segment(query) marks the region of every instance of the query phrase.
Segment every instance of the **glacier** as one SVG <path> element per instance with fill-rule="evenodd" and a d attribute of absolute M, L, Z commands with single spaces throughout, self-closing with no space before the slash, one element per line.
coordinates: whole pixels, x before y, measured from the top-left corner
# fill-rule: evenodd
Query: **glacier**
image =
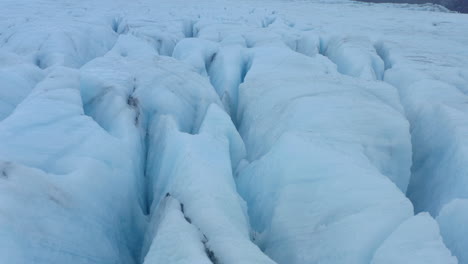
<path fill-rule="evenodd" d="M 468 264 L 468 154 L 467 150 L 468 40 L 468 16 L 429 5 L 370 4 L 347 0 L 161 1 L 101 1 L 3 0 L 0 5 L 0 263 L 143 264 L 167 263 L 214 264 L 272 263 L 377 264 L 405 263 Z"/>

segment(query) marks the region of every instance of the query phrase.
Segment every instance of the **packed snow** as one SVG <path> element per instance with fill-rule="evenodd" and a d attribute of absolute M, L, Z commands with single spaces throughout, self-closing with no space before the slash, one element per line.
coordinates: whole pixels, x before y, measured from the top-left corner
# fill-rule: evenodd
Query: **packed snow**
<path fill-rule="evenodd" d="M 297 1 L 274 0 L 166 1 L 102 1 L 4 0 L 0 4 L 0 263 L 23 264 L 153 264 L 157 263 L 192 264 L 302 264 L 307 263 L 346 264 L 468 264 L 468 33 L 468 16 L 449 11 L 437 5 L 370 4 L 348 0 L 319 0 Z"/>

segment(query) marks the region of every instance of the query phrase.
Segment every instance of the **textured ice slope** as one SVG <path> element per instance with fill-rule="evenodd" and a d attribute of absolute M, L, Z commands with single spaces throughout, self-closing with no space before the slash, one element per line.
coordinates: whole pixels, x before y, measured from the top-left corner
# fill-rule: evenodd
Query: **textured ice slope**
<path fill-rule="evenodd" d="M 468 195 L 466 171 L 466 95 L 468 91 L 468 18 L 459 14 L 436 12 L 423 6 L 369 5 L 348 0 L 292 2 L 272 1 L 60 1 L 38 0 L 21 2 L 5 0 L 0 3 L 0 263 L 90 263 L 109 264 L 152 263 L 363 263 L 468 263 L 466 216 Z"/>

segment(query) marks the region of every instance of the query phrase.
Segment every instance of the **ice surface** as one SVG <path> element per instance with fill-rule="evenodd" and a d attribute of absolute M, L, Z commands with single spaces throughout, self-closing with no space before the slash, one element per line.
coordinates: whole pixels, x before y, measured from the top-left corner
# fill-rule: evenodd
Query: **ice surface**
<path fill-rule="evenodd" d="M 468 208 L 468 199 L 454 199 L 443 207 L 439 214 L 437 218 L 436 218 L 440 226 L 441 233 L 443 237 L 445 243 L 457 257 L 460 263 L 468 263 L 468 253 L 466 249 L 468 248 L 468 238 L 466 235 L 468 231 L 466 224 L 468 220 L 467 210 Z"/>
<path fill-rule="evenodd" d="M 455 74 L 444 65 L 433 64 L 434 55 L 412 56 L 399 52 L 389 45 L 381 45 L 379 49 L 382 57 L 386 62 L 388 69 L 385 73 L 385 80 L 398 88 L 401 99 L 411 125 L 413 153 L 412 175 L 409 185 L 407 194 L 414 204 L 416 212 L 427 211 L 434 217 L 438 216 L 442 209 L 456 199 L 468 198 L 468 194 L 466 173 L 467 167 L 463 165 L 466 161 L 467 145 L 466 139 L 468 119 L 465 117 L 468 110 L 466 106 L 466 87 L 467 83 L 462 70 L 454 67 Z M 461 263 L 466 263 L 463 253 L 459 248 L 464 246 L 463 239 L 454 240 L 451 232 L 447 231 L 441 233 L 445 239 L 452 242 L 447 245 L 459 259 Z M 464 217 L 462 210 L 457 213 L 451 210 L 451 217 L 456 220 Z"/>
<path fill-rule="evenodd" d="M 194 67 L 198 73 L 204 76 L 207 76 L 207 69 L 217 51 L 217 45 L 214 43 L 206 40 L 200 39 L 196 39 L 188 38 L 180 41 L 175 48 L 172 56 L 177 59 L 185 63 Z"/>
<path fill-rule="evenodd" d="M 100 26 L 91 26 L 84 23 L 66 23 L 62 20 L 60 25 L 49 26 L 49 23 L 23 23 L 13 26 L 2 32 L 1 40 L 3 40 L 2 49 L 30 57 L 34 64 L 41 68 L 46 68 L 55 65 L 63 65 L 73 67 L 78 67 L 95 57 L 104 55 L 112 46 L 116 40 L 116 35 L 110 27 Z M 50 27 L 45 31 L 41 30 L 42 27 Z"/>
<path fill-rule="evenodd" d="M 152 218 L 150 225 L 153 230 L 157 230 L 148 253 L 145 258 L 144 264 L 163 263 L 193 263 L 208 264 L 212 263 L 206 253 L 203 242 L 205 238 L 196 227 L 187 221 L 181 209 L 181 204 L 171 196 L 167 196 L 161 203 L 158 210 Z"/>
<path fill-rule="evenodd" d="M 253 49 L 251 66 L 244 82 L 240 87 L 238 120 L 240 132 L 246 144 L 250 163 L 239 172 L 239 189 L 249 205 L 249 212 L 254 230 L 258 232 L 258 243 L 264 252 L 280 263 L 370 263 L 374 250 L 404 221 L 413 215 L 411 204 L 397 187 L 404 191 L 409 180 L 410 152 L 408 125 L 399 109 L 392 106 L 397 94 L 393 87 L 379 83 L 362 81 L 339 75 L 331 63 L 321 56 L 310 58 L 295 53 L 285 48 Z M 440 247 L 428 249 L 442 256 L 436 263 L 447 263 L 452 257 L 441 242 Z M 402 239 L 412 239 L 416 234 L 409 230 Z M 438 233 L 437 227 L 428 225 L 428 232 Z M 377 127 L 378 120 L 387 120 Z M 374 219 L 371 223 L 365 219 Z"/>
<path fill-rule="evenodd" d="M 2 88 L 0 91 L 0 121 L 7 117 L 28 94 L 33 89 L 34 85 L 42 79 L 45 75 L 35 66 L 30 64 L 21 57 L 9 52 L 0 52 L 0 85 Z"/>
<path fill-rule="evenodd" d="M 3 171 L 1 199 L 1 215 L 2 253 L 0 257 L 2 262 L 23 263 L 56 263 L 63 262 L 86 263 L 132 263 L 137 257 L 133 253 L 139 242 L 143 221 L 142 215 L 136 203 L 137 190 L 130 162 L 124 154 L 122 145 L 98 126 L 92 119 L 84 115 L 79 90 L 79 79 L 76 71 L 59 67 L 53 71 L 31 91 L 29 95 L 20 103 L 12 114 L 0 123 L 0 157 Z"/>
<path fill-rule="evenodd" d="M 421 213 L 404 222 L 390 235 L 376 252 L 371 263 L 427 263 L 457 263 L 457 259 L 451 256 L 449 251 L 447 251 L 442 241 L 437 224 L 434 219 L 430 217 L 427 213 Z M 415 234 L 409 238 L 409 233 Z"/>
<path fill-rule="evenodd" d="M 384 72 L 384 62 L 377 54 L 371 42 L 366 37 L 353 36 L 344 38 L 336 37 L 324 38 L 321 43 L 322 53 L 328 57 L 331 60 L 337 64 L 338 72 L 348 75 L 365 79 L 374 80 L 381 80 Z"/>
<path fill-rule="evenodd" d="M 364 2 L 383 3 L 399 3 L 397 4 L 406 3 L 413 4 L 421 8 L 427 7 L 429 10 L 432 6 L 433 10 L 443 10 L 443 7 L 447 8 L 451 10 L 463 13 L 468 13 L 468 4 L 463 0 L 360 0 Z"/>
<path fill-rule="evenodd" d="M 46 0 L 22 1 L 5 0 L 0 3 L 0 263 L 81 263 L 85 264 L 182 263 L 442 263 L 467 263 L 466 200 L 468 196 L 466 145 L 468 77 L 468 18 L 431 5 L 372 5 L 346 0 L 322 1 L 181 1 L 58 1 Z"/>
<path fill-rule="evenodd" d="M 156 135 L 149 143 L 148 159 L 154 162 L 148 169 L 150 177 L 154 177 L 152 188 L 154 194 L 153 205 L 156 211 L 167 195 L 177 198 L 181 203 L 183 214 L 187 222 L 196 227 L 205 237 L 205 245 L 220 263 L 274 263 L 263 254 L 257 246 L 250 241 L 248 223 L 243 200 L 238 196 L 232 173 L 232 168 L 245 154 L 243 144 L 228 116 L 217 105 L 211 105 L 200 128 L 199 134 L 193 135 L 179 132 L 171 117 L 162 118 L 150 128 L 150 133 Z M 148 255 L 167 254 L 166 252 L 152 252 L 150 247 Z"/>

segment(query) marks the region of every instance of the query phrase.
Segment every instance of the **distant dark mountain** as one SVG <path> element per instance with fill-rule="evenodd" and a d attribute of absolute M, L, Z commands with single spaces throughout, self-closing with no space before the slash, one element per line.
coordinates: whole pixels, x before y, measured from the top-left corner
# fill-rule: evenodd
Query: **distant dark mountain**
<path fill-rule="evenodd" d="M 357 0 L 360 1 L 364 2 L 383 3 L 400 3 L 421 4 L 430 3 L 442 5 L 443 6 L 450 10 L 455 11 L 462 13 L 468 13 L 468 0 Z"/>

